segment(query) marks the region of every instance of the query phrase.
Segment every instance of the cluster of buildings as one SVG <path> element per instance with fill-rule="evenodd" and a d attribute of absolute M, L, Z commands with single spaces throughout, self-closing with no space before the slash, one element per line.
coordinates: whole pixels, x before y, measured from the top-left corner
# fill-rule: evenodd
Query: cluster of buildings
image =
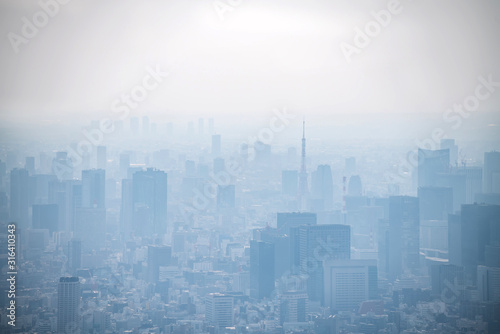
<path fill-rule="evenodd" d="M 243 145 L 235 153 L 223 150 L 220 134 L 211 135 L 211 148 L 198 153 L 189 146 L 149 152 L 100 146 L 78 166 L 65 151 L 26 157 L 23 165 L 12 151 L 4 154 L 0 164 L 0 256 L 3 276 L 7 271 L 7 224 L 16 223 L 17 267 L 16 328 L 9 327 L 6 310 L 0 311 L 0 329 L 23 333 L 373 333 L 483 333 L 500 331 L 500 152 L 485 152 L 483 162 L 470 167 L 458 160 L 458 149 L 453 140 L 443 140 L 439 150 L 418 149 L 418 166 L 413 172 L 414 193 L 399 194 L 398 185 L 378 180 L 385 190 L 379 194 L 364 191 L 362 169 L 353 157 L 347 157 L 340 175 L 323 161 L 307 172 L 312 164 L 306 155 L 306 139 L 303 133 L 300 164 L 294 147 L 278 158 L 267 143 L 257 143 L 253 148 Z M 4 306 L 8 296 L 2 293 L 0 299 Z M 3 291 L 7 286 L 6 280 L 0 281 Z"/>

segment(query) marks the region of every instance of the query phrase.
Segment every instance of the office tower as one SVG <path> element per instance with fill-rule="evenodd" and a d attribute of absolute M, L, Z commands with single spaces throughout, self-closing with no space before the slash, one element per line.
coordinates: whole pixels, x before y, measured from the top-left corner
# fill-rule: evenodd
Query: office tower
<path fill-rule="evenodd" d="M 225 163 L 224 159 L 219 157 L 220 158 L 215 158 L 213 161 L 213 172 L 216 176 L 219 172 L 220 173 L 225 171 Z"/>
<path fill-rule="evenodd" d="M 448 214 L 453 213 L 453 195 L 452 188 L 448 187 L 422 187 L 418 189 L 420 220 L 447 220 Z"/>
<path fill-rule="evenodd" d="M 119 158 L 120 174 L 120 176 L 122 179 L 127 178 L 127 173 L 128 169 L 130 166 L 130 155 L 125 153 L 121 153 Z"/>
<path fill-rule="evenodd" d="M 461 163 L 462 162 L 458 160 L 458 147 L 455 143 L 455 139 L 447 139 L 443 138 L 440 142 L 440 150 L 444 150 L 448 149 L 449 151 L 450 163 L 452 167 L 458 167 Z"/>
<path fill-rule="evenodd" d="M 307 292 L 310 300 L 319 302 L 323 304 L 324 300 L 323 262 L 329 260 L 350 259 L 350 226 L 344 225 L 331 224 L 329 225 L 303 225 L 292 229 L 291 236 L 292 266 L 299 269 L 299 273 L 308 277 L 307 282 Z M 292 271 L 296 272 L 296 268 Z"/>
<path fill-rule="evenodd" d="M 5 162 L 2 162 L 0 159 L 0 191 L 4 190 L 5 188 L 6 179 L 7 171 Z"/>
<path fill-rule="evenodd" d="M 389 277 L 393 281 L 396 277 L 401 276 L 404 272 L 409 271 L 415 274 L 419 267 L 419 203 L 418 198 L 405 196 L 396 196 L 390 197 L 389 210 L 389 261 L 388 265 Z"/>
<path fill-rule="evenodd" d="M 57 204 L 36 204 L 32 206 L 32 229 L 48 229 L 50 234 L 51 233 L 59 230 L 59 212 Z"/>
<path fill-rule="evenodd" d="M 74 231 L 75 215 L 75 208 L 81 207 L 82 199 L 81 185 L 79 180 L 68 180 L 62 181 L 54 180 L 49 182 L 48 189 L 48 203 L 58 205 L 59 219 L 59 227 L 61 231 Z"/>
<path fill-rule="evenodd" d="M 500 205 L 468 204 L 462 206 L 461 215 L 453 217 L 449 221 L 449 237 L 450 263 L 464 266 L 467 282 L 475 282 L 477 277 L 477 266 L 486 264 L 487 246 L 494 246 L 500 244 Z"/>
<path fill-rule="evenodd" d="M 437 150 L 428 150 L 418 148 L 418 187 L 436 186 L 437 182 L 436 183 L 438 173 L 446 173 L 449 171 L 450 159 L 450 153 L 449 149 Z"/>
<path fill-rule="evenodd" d="M 483 193 L 500 193 L 500 152 L 493 151 L 491 152 L 485 152 L 484 155 L 483 183 Z"/>
<path fill-rule="evenodd" d="M 483 178 L 483 171 L 481 167 L 462 167 L 457 169 L 456 173 L 465 175 L 465 202 L 459 204 L 473 204 L 476 200 L 475 201 L 476 194 L 482 194 Z"/>
<path fill-rule="evenodd" d="M 378 291 L 377 264 L 376 260 L 328 260 L 323 263 L 324 276 L 325 306 L 330 307 L 331 312 L 342 311 L 351 311 L 358 308 L 363 301 L 372 300 L 378 298 Z"/>
<path fill-rule="evenodd" d="M 105 208 L 105 171 L 101 169 L 96 170 L 82 170 L 82 207 L 89 208 Z"/>
<path fill-rule="evenodd" d="M 81 207 L 79 208 L 75 208 L 74 231 L 74 236 L 82 241 L 82 247 L 86 250 L 98 250 L 105 247 L 106 233 L 106 208 L 87 208 Z"/>
<path fill-rule="evenodd" d="M 271 243 L 261 241 L 251 240 L 250 243 L 250 297 L 257 299 L 270 298 L 275 286 L 274 267 L 274 245 Z"/>
<path fill-rule="evenodd" d="M 82 247 L 81 240 L 77 239 L 73 239 L 69 241 L 68 246 L 68 266 L 70 270 L 71 273 L 75 273 L 77 269 L 81 268 L 81 263 Z"/>
<path fill-rule="evenodd" d="M 279 233 L 284 234 L 290 235 L 290 229 L 293 227 L 297 227 L 303 225 L 317 225 L 317 217 L 315 213 L 297 212 L 293 212 L 291 213 L 277 213 L 277 226 Z"/>
<path fill-rule="evenodd" d="M 274 244 L 274 256 L 275 262 L 274 267 L 275 271 L 274 276 L 277 279 L 281 278 L 283 274 L 289 270 L 291 265 L 290 248 L 290 240 L 289 236 L 285 235 L 280 235 L 279 230 L 275 228 L 267 228 L 263 229 L 253 229 L 253 240 L 266 242 Z"/>
<path fill-rule="evenodd" d="M 205 299 L 205 318 L 208 323 L 215 326 L 220 327 L 228 327 L 232 326 L 234 322 L 233 317 L 233 313 L 234 297 L 218 293 L 209 293 Z"/>
<path fill-rule="evenodd" d="M 161 277 L 159 275 L 161 266 L 166 266 L 170 265 L 171 261 L 171 255 L 172 251 L 171 247 L 167 246 L 148 246 L 147 265 L 147 280 L 152 283 L 157 283 Z"/>
<path fill-rule="evenodd" d="M 132 134 L 136 134 L 135 135 L 139 133 L 139 118 L 137 117 L 131 117 L 130 120 L 130 132 L 132 132 Z"/>
<path fill-rule="evenodd" d="M 481 302 L 482 301 L 489 302 L 500 302 L 500 267 L 491 267 L 479 265 L 477 269 L 477 285 Z"/>
<path fill-rule="evenodd" d="M 167 173 L 149 168 L 145 171 L 137 172 L 133 174 L 132 197 L 134 211 L 133 226 L 134 230 L 137 235 L 145 236 L 153 234 L 161 234 L 166 233 L 167 225 Z"/>
<path fill-rule="evenodd" d="M 106 146 L 97 146 L 96 161 L 97 159 L 97 169 L 99 169 L 106 170 L 107 164 L 107 157 Z"/>
<path fill-rule="evenodd" d="M 280 325 L 286 322 L 291 322 L 295 323 L 300 322 L 306 322 L 307 306 L 308 297 L 306 293 L 297 291 L 290 291 L 282 293 L 279 297 L 279 303 Z"/>
<path fill-rule="evenodd" d="M 358 197 L 362 196 L 362 184 L 361 179 L 359 175 L 354 175 L 349 178 L 349 179 L 347 191 L 348 196 L 354 197 Z"/>
<path fill-rule="evenodd" d="M 356 172 L 356 158 L 354 157 L 349 157 L 345 159 L 345 174 L 347 175 L 351 175 Z"/>
<path fill-rule="evenodd" d="M 464 277 L 464 267 L 451 264 L 444 263 L 442 264 L 436 264 L 431 266 L 430 275 L 431 276 L 432 292 L 433 296 L 442 298 L 444 302 L 449 303 L 457 300 L 463 294 L 463 290 L 465 286 Z"/>
<path fill-rule="evenodd" d="M 326 210 L 331 210 L 333 206 L 333 184 L 332 173 L 331 169 L 329 165 L 319 165 L 316 171 L 312 173 L 311 191 L 312 199 L 321 201 L 321 211 Z"/>
<path fill-rule="evenodd" d="M 221 152 L 221 135 L 219 134 L 214 134 L 216 135 L 212 135 L 212 143 L 211 150 L 212 156 L 216 157 L 220 156 Z"/>
<path fill-rule="evenodd" d="M 69 157 L 67 152 L 57 152 L 55 157 L 52 162 L 52 166 L 51 168 L 52 174 L 55 174 L 59 180 L 69 180 L 73 179 L 73 160 Z"/>
<path fill-rule="evenodd" d="M 34 193 L 34 188 L 33 183 L 26 169 L 19 169 L 15 168 L 10 173 L 10 220 L 17 223 L 19 228 L 25 228 L 29 227 L 29 208 L 32 203 L 32 197 Z"/>
<path fill-rule="evenodd" d="M 224 209 L 234 209 L 235 207 L 235 185 L 225 185 L 227 186 L 218 185 L 217 188 L 217 207 L 219 210 Z"/>
<path fill-rule="evenodd" d="M 306 198 L 308 191 L 308 185 L 306 165 L 306 149 L 305 126 L 305 121 L 303 121 L 303 135 L 302 139 L 301 162 L 301 167 L 299 177 L 299 207 L 301 211 L 306 210 Z"/>
<path fill-rule="evenodd" d="M 35 158 L 33 157 L 26 157 L 25 160 L 25 167 L 24 167 L 28 172 L 30 176 L 33 176 L 35 173 Z"/>
<path fill-rule="evenodd" d="M 186 160 L 185 163 L 185 176 L 188 177 L 196 177 L 196 165 L 194 161 L 190 160 Z"/>
<path fill-rule="evenodd" d="M 283 170 L 282 173 L 282 194 L 286 196 L 292 197 L 296 197 L 298 193 L 298 171 L 294 170 Z"/>
<path fill-rule="evenodd" d="M 78 333 L 80 330 L 80 316 L 79 312 L 80 304 L 80 285 L 78 277 L 61 277 L 58 284 L 58 300 L 57 329 L 58 333 Z"/>
<path fill-rule="evenodd" d="M 149 134 L 150 130 L 150 124 L 149 117 L 147 116 L 143 116 L 142 119 L 142 134 L 145 135 Z"/>
<path fill-rule="evenodd" d="M 126 239 L 128 239 L 133 231 L 133 217 L 134 213 L 133 202 L 133 183 L 131 179 L 122 179 L 121 196 L 120 221 L 120 228 L 121 234 L 125 236 Z"/>
<path fill-rule="evenodd" d="M 34 184 L 35 193 L 33 195 L 33 204 L 45 204 L 49 203 L 49 184 L 52 182 L 57 181 L 57 177 L 54 175 L 41 174 L 37 174 L 31 177 Z"/>

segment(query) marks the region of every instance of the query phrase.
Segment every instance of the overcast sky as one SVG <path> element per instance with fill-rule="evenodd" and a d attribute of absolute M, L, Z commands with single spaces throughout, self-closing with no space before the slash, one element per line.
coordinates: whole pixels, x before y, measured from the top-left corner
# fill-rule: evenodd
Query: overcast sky
<path fill-rule="evenodd" d="M 22 36 L 23 16 L 33 23 L 33 15 L 42 9 L 38 1 L 2 0 L 0 4 L 1 57 L 0 101 L 1 121 L 42 120 L 97 117 L 109 111 L 113 102 L 141 82 L 147 74 L 146 68 L 158 66 L 171 74 L 140 103 L 134 113 L 149 112 L 158 116 L 179 113 L 215 117 L 229 113 L 263 113 L 282 105 L 306 114 L 325 115 L 342 112 L 441 112 L 474 92 L 478 76 L 491 75 L 500 82 L 500 1 L 401 1 L 402 13 L 392 16 L 391 22 L 347 63 L 340 49 L 341 42 L 354 44 L 355 27 L 363 28 L 373 19 L 371 12 L 388 8 L 388 1 L 272 0 L 232 0 L 233 10 L 224 12 L 222 20 L 214 5 L 218 1 L 208 0 L 145 1 L 75 0 L 60 6 L 57 14 L 15 53 L 9 38 L 9 32 Z M 500 92 L 481 105 L 482 110 L 499 110 Z M 227 0 L 218 3 L 232 3 Z"/>

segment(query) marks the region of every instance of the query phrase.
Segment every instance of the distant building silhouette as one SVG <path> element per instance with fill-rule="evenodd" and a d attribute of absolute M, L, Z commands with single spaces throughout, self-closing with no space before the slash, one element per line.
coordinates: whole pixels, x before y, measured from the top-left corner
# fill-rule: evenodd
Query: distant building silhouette
<path fill-rule="evenodd" d="M 80 295 L 81 297 L 79 278 L 77 277 L 61 277 L 58 284 L 57 329 L 58 333 L 78 333 L 80 330 Z"/>
<path fill-rule="evenodd" d="M 420 245 L 419 240 L 419 201 L 417 197 L 399 196 L 390 197 L 389 210 L 389 234 L 388 245 L 389 259 L 388 264 L 389 278 L 393 280 L 400 276 L 407 271 L 415 273 L 419 270 L 419 249 Z"/>
<path fill-rule="evenodd" d="M 218 293 L 209 293 L 205 299 L 205 314 L 206 320 L 209 324 L 214 325 L 218 327 L 231 327 L 234 323 L 233 309 L 234 301 L 234 297 Z"/>
<path fill-rule="evenodd" d="M 274 267 L 275 261 L 274 244 L 268 242 L 252 240 L 250 243 L 250 297 L 257 299 L 267 298 L 271 297 L 271 294 L 274 290 L 275 284 Z"/>
<path fill-rule="evenodd" d="M 436 186 L 437 182 L 436 183 L 438 173 L 446 173 L 449 171 L 450 161 L 450 153 L 449 149 L 435 150 L 428 150 L 418 148 L 418 187 Z"/>
<path fill-rule="evenodd" d="M 500 152 L 493 151 L 491 152 L 485 152 L 484 157 L 483 185 L 483 193 L 500 193 Z"/>

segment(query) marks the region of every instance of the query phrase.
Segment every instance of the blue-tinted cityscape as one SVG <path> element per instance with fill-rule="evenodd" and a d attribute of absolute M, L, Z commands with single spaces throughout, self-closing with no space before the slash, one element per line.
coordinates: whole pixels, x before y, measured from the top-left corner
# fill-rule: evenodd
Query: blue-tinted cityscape
<path fill-rule="evenodd" d="M 109 1 L 43 0 L 39 2 L 7 0 L 1 6 L 3 40 L 0 109 L 0 333 L 195 334 L 500 333 L 500 92 L 499 5 L 493 1 L 445 1 L 438 5 L 393 0 L 368 3 L 313 1 L 307 5 L 297 0 L 261 2 L 206 0 L 191 5 L 181 1 L 123 2 L 123 7 Z"/>

